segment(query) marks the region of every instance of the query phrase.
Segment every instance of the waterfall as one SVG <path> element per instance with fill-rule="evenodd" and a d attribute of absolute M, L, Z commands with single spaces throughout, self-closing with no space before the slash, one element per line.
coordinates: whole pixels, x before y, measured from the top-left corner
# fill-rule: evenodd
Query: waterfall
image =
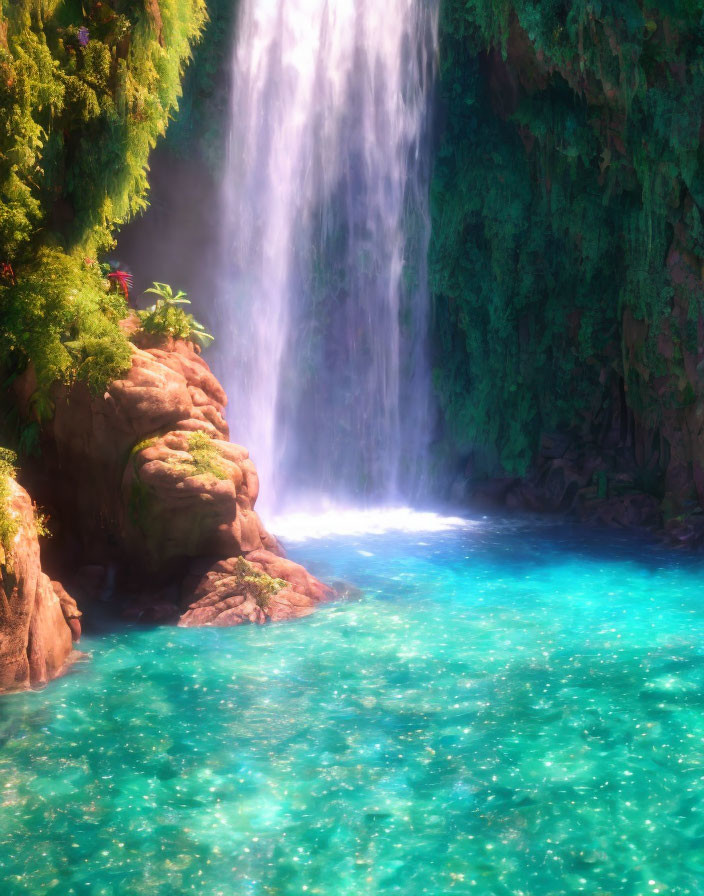
<path fill-rule="evenodd" d="M 429 233 L 429 113 L 437 56 L 437 0 L 242 0 L 233 57 L 231 117 L 227 166 L 223 178 L 220 267 L 216 303 L 217 370 L 231 400 L 229 415 L 233 439 L 249 447 L 262 481 L 262 503 L 269 509 L 284 496 L 307 491 L 358 499 L 393 500 L 420 488 L 432 425 L 430 378 L 427 355 L 428 307 L 426 258 Z"/>

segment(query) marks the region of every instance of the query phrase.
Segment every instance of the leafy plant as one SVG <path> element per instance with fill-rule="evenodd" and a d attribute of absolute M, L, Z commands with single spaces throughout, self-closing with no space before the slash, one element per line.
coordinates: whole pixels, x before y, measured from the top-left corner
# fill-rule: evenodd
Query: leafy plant
<path fill-rule="evenodd" d="M 34 526 L 37 537 L 42 538 L 48 538 L 52 536 L 52 533 L 49 524 L 50 519 L 49 515 L 40 510 L 36 503 L 33 502 L 33 516 Z"/>
<path fill-rule="evenodd" d="M 204 327 L 189 313 L 185 311 L 182 306 L 191 304 L 185 292 L 181 291 L 174 293 L 171 286 L 163 283 L 155 282 L 153 286 L 144 292 L 159 295 L 155 304 L 143 311 L 138 312 L 142 331 L 148 334 L 197 341 L 203 346 L 213 341 L 214 337 L 205 331 Z"/>
<path fill-rule="evenodd" d="M 19 529 L 19 520 L 12 512 L 10 507 L 11 491 L 11 479 L 15 476 L 17 456 L 6 448 L 0 448 L 0 546 L 1 552 L 0 565 L 11 569 L 13 541 Z"/>
<path fill-rule="evenodd" d="M 146 206 L 147 184 L 146 170 L 149 154 L 177 106 L 184 66 L 206 20 L 205 0 L 121 0 L 116 11 L 101 3 L 66 3 L 59 0 L 0 0 L 0 369 L 10 376 L 33 364 L 41 390 L 46 394 L 53 381 L 69 382 L 82 378 L 97 392 L 128 365 L 130 348 L 116 321 L 126 313 L 125 299 L 130 283 L 121 271 L 111 278 L 116 288 L 109 294 L 97 264 L 87 269 L 82 260 L 114 246 L 113 229 Z"/>
<path fill-rule="evenodd" d="M 269 606 L 272 597 L 290 585 L 284 580 L 276 579 L 259 570 L 247 561 L 244 557 L 240 556 L 236 560 L 235 573 L 237 580 L 245 594 L 253 598 L 259 607 L 264 610 Z"/>
<path fill-rule="evenodd" d="M 100 393 L 111 380 L 119 376 L 130 367 L 131 348 L 119 325 L 120 319 L 127 315 L 127 307 L 121 296 L 110 293 L 97 266 L 86 266 L 82 260 L 56 249 L 40 249 L 32 261 L 23 268 L 14 284 L 0 284 L 0 301 L 3 311 L 0 321 L 0 365 L 9 370 L 20 371 L 32 362 L 39 388 L 34 403 L 37 409 L 44 408 L 50 415 L 49 389 L 54 382 L 84 381 L 93 392 Z"/>

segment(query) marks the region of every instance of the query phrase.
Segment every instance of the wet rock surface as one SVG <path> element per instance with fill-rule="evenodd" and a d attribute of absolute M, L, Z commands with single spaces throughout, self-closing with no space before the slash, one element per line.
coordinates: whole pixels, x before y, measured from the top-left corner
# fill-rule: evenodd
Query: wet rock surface
<path fill-rule="evenodd" d="M 265 550 L 249 553 L 246 558 L 232 558 L 218 563 L 203 576 L 190 594 L 187 585 L 185 597 L 186 609 L 179 621 L 180 627 L 213 626 L 234 626 L 248 623 L 263 624 L 268 621 L 281 621 L 308 616 L 319 603 L 334 598 L 335 592 L 313 577 L 299 564 Z"/>

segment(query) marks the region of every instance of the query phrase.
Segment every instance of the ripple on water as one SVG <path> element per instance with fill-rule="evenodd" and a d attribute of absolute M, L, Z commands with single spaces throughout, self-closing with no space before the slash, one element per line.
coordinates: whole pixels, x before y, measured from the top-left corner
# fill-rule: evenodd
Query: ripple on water
<path fill-rule="evenodd" d="M 700 796 L 704 774 L 704 654 L 702 650 L 701 563 L 653 555 L 652 548 L 530 526 L 505 527 L 485 521 L 471 525 L 384 527 L 302 540 L 293 554 L 322 575 L 349 580 L 363 589 L 363 597 L 290 625 L 223 631 L 128 630 L 85 641 L 93 661 L 43 692 L 13 696 L 0 705 L 0 845 L 5 889 L 8 894 L 287 894 L 436 896 L 452 892 L 502 896 L 699 895 L 704 881 L 704 817 Z"/>

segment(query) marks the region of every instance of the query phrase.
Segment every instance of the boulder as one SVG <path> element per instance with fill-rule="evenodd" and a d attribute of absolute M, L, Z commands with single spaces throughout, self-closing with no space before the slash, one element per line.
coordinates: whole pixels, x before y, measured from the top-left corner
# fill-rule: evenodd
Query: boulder
<path fill-rule="evenodd" d="M 125 519 L 125 538 L 131 554 L 141 556 L 153 570 L 163 568 L 173 560 L 204 556 L 232 556 L 265 547 L 274 551 L 280 550 L 277 543 L 266 531 L 254 509 L 259 487 L 256 470 L 245 449 L 209 435 L 201 429 L 173 431 L 138 445 L 132 453 L 122 481 L 122 497 L 127 513 Z"/>
<path fill-rule="evenodd" d="M 40 499 L 58 525 L 64 524 L 59 552 L 68 544 L 72 547 L 56 560 L 74 566 L 75 589 L 83 601 L 111 600 L 117 568 L 125 615 L 140 622 L 179 622 L 183 625 L 237 625 L 300 617 L 333 593 L 298 565 L 284 559 L 279 544 L 265 529 L 255 509 L 259 491 L 259 476 L 246 448 L 231 442 L 225 416 L 226 395 L 195 346 L 182 340 L 152 339 L 135 330 L 131 369 L 101 395 L 93 395 L 81 384 L 53 389 L 54 415 L 44 428 L 41 465 L 35 469 Z M 33 385 L 30 370 L 16 386 L 21 406 L 30 414 Z M 80 613 L 62 597 L 73 636 L 80 634 Z M 124 323 L 126 331 L 136 327 L 133 319 Z M 247 562 L 248 575 L 242 575 L 242 563 Z"/>
<path fill-rule="evenodd" d="M 186 608 L 179 622 L 180 627 L 196 627 L 201 626 L 230 627 L 249 623 L 263 624 L 269 621 L 282 621 L 307 616 L 322 602 L 333 598 L 335 593 L 305 570 L 302 566 L 266 550 L 257 550 L 247 555 L 218 562 L 199 581 L 192 590 L 186 589 L 184 603 Z"/>

